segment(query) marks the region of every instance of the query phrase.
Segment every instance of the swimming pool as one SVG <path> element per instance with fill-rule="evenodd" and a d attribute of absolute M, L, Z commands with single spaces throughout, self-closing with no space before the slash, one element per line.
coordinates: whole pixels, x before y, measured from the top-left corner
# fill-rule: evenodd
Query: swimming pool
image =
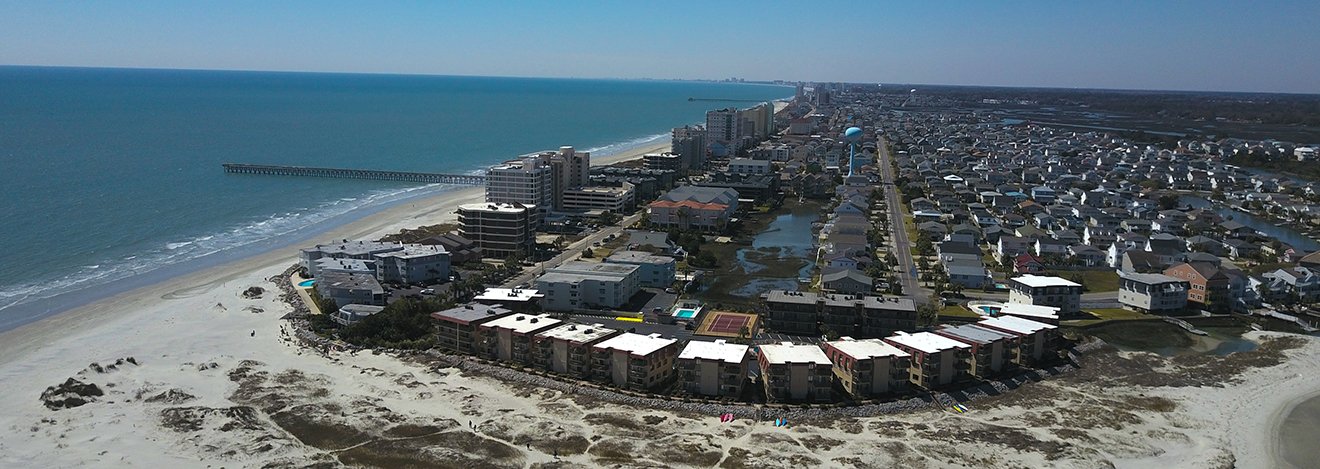
<path fill-rule="evenodd" d="M 686 308 L 680 308 L 675 311 L 674 317 L 678 319 L 692 319 L 696 316 L 698 311 L 696 309 Z"/>
<path fill-rule="evenodd" d="M 298 283 L 298 286 L 301 287 L 308 288 L 314 286 L 315 280 L 316 279 L 309 279 Z"/>
<path fill-rule="evenodd" d="M 984 316 L 996 316 L 1002 307 L 1002 303 L 988 302 L 972 302 L 967 305 L 969 309 L 978 314 Z"/>

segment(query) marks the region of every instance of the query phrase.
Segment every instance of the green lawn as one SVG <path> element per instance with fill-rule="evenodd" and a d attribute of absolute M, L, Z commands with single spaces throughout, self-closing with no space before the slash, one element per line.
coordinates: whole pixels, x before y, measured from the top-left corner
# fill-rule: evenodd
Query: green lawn
<path fill-rule="evenodd" d="M 1092 309 L 1085 312 L 1100 319 L 1107 320 L 1122 320 L 1145 319 L 1153 318 L 1154 316 L 1144 313 L 1118 308 L 1110 308 L 1108 309 Z"/>
<path fill-rule="evenodd" d="M 1085 292 L 1100 292 L 1117 291 L 1119 288 L 1119 278 L 1116 272 L 1111 270 L 1103 270 L 1101 271 L 1048 271 L 1046 275 L 1051 275 L 1071 280 L 1080 277 L 1077 281 L 1083 285 Z"/>
<path fill-rule="evenodd" d="M 981 316 L 960 305 L 948 305 L 939 311 L 938 315 L 942 317 L 978 318 Z"/>
<path fill-rule="evenodd" d="M 1151 315 L 1139 312 L 1116 308 L 1112 309 L 1097 309 L 1087 310 L 1082 313 L 1091 316 L 1091 319 L 1083 319 L 1062 321 L 1060 325 L 1076 327 L 1081 327 L 1113 321 L 1121 321 L 1144 320 L 1152 319 L 1156 317 Z"/>

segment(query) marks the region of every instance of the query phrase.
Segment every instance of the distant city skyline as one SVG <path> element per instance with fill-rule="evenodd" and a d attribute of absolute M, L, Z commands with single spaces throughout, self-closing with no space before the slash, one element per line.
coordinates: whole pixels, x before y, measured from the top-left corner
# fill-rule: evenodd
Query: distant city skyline
<path fill-rule="evenodd" d="M 100 2 L 0 0 L 0 64 L 66 66 L 597 78 L 726 79 L 896 83 L 1037 87 L 1320 93 L 1320 55 L 1309 50 L 1320 41 L 1313 19 L 1320 16 L 1320 2 L 958 2 L 938 3 L 838 2 L 802 3 L 668 2 L 661 4 L 472 4 L 309 2 Z"/>

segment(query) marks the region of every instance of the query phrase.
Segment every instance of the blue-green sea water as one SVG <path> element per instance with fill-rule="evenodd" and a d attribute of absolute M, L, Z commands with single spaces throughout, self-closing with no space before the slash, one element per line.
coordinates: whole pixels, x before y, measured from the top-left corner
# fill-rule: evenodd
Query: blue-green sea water
<path fill-rule="evenodd" d="M 442 172 L 471 172 L 523 153 L 569 145 L 601 155 L 668 139 L 669 128 L 702 121 L 707 109 L 753 103 L 689 101 L 689 97 L 766 101 L 791 96 L 792 88 L 765 85 L 653 81 L 23 67 L 0 67 L 0 290 L 0 331 L 115 293 L 289 243 L 302 242 L 335 225 L 407 199 L 447 189 L 391 182 L 229 175 L 222 172 L 220 163 L 235 162 Z"/>

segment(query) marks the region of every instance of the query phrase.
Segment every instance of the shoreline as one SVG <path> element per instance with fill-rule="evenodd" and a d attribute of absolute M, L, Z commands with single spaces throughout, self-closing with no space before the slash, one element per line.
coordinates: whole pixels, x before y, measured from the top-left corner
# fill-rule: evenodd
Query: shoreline
<path fill-rule="evenodd" d="M 209 266 L 175 277 L 122 291 L 51 314 L 0 333 L 0 362 L 32 351 L 59 335 L 85 331 L 105 324 L 116 319 L 97 313 L 103 310 L 136 308 L 141 309 L 169 295 L 210 286 L 274 266 L 295 263 L 300 245 L 295 240 L 287 243 L 275 241 L 279 246 L 236 259 Z M 456 221 L 455 211 L 458 205 L 481 202 L 484 198 L 484 187 L 456 187 L 416 199 L 406 199 L 349 221 L 306 236 L 311 243 L 332 239 L 377 238 L 403 229 Z M 637 146 L 597 158 L 593 155 L 592 166 L 603 166 L 641 158 L 644 154 L 667 150 L 669 141 Z M 426 207 L 419 214 L 417 206 Z"/>
<path fill-rule="evenodd" d="M 1299 467 L 1288 463 L 1284 447 L 1283 428 L 1288 419 L 1298 407 L 1313 400 L 1320 399 L 1320 389 L 1316 389 L 1310 392 L 1294 397 L 1289 400 L 1285 399 L 1286 404 L 1278 408 L 1273 412 L 1269 414 L 1268 423 L 1269 446 L 1266 452 L 1271 466 L 1276 467 Z M 1313 422 L 1312 426 L 1320 426 L 1320 422 Z"/>

